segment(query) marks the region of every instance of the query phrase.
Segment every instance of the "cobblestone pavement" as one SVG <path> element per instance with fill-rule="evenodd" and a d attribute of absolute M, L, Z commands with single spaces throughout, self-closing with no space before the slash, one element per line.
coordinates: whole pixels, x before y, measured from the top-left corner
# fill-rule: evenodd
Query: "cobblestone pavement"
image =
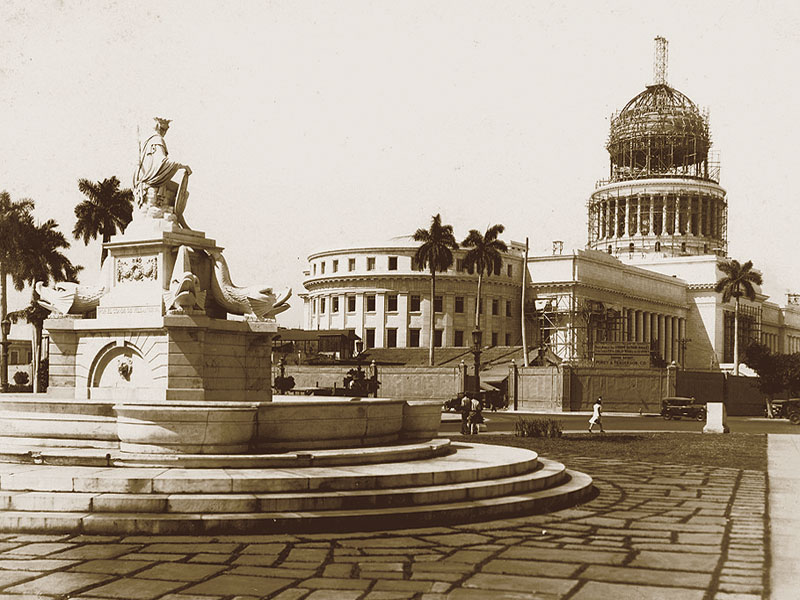
<path fill-rule="evenodd" d="M 688 467 L 572 457 L 567 466 L 593 475 L 599 495 L 588 503 L 552 514 L 465 525 L 367 533 L 193 537 L 137 536 L 126 537 L 0 534 L 0 599 L 249 600 L 276 598 L 282 600 L 509 599 L 630 600 L 754 600 L 768 597 L 765 531 L 766 507 L 766 473 L 728 468 Z"/>

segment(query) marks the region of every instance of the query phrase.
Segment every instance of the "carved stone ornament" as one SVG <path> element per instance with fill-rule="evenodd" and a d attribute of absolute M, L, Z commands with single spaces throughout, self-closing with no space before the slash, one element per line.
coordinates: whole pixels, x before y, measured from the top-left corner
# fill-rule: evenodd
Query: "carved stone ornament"
<path fill-rule="evenodd" d="M 117 259 L 116 268 L 116 278 L 117 282 L 134 282 L 152 280 L 156 280 L 158 269 L 158 260 L 155 255 L 150 257 L 143 257 L 121 258 Z"/>
<path fill-rule="evenodd" d="M 131 377 L 133 369 L 133 362 L 131 358 L 127 356 L 123 356 L 118 359 L 118 363 L 117 367 L 120 375 L 124 380 L 129 381 Z"/>

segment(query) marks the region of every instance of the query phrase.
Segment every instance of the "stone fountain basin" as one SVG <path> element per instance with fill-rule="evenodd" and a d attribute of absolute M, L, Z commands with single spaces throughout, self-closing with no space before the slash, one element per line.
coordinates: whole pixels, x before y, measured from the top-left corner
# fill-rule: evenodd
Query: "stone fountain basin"
<path fill-rule="evenodd" d="M 115 404 L 113 408 L 117 416 L 117 431 L 121 451 L 133 453 L 168 454 L 240 454 L 248 451 L 255 431 L 258 403 L 222 403 L 204 402 L 194 403 L 147 404 L 143 403 Z"/>

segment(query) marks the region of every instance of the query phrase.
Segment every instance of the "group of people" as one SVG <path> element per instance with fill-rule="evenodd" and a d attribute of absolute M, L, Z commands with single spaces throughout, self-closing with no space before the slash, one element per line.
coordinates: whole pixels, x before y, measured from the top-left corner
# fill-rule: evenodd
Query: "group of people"
<path fill-rule="evenodd" d="M 477 397 L 470 398 L 468 395 L 464 394 L 461 399 L 460 409 L 462 417 L 461 433 L 464 435 L 478 434 L 480 424 L 484 422 L 482 414 L 482 403 Z"/>

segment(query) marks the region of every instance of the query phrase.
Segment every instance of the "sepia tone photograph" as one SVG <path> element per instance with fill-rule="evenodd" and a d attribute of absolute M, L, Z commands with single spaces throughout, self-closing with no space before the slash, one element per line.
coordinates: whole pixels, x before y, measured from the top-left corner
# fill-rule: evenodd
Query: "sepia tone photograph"
<path fill-rule="evenodd" d="M 796 66 L 800 60 L 800 5 L 788 2 L 548 2 L 544 0 L 342 0 L 173 0 L 7 0 L 0 7 L 0 127 L 5 141 L 0 162 L 0 600 L 794 600 L 800 597 L 800 271 L 798 265 Z"/>

